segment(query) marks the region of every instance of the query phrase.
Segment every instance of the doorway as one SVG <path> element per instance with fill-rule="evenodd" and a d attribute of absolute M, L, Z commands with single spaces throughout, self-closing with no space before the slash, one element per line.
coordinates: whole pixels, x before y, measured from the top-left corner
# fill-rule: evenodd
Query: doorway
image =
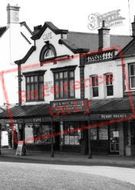
<path fill-rule="evenodd" d="M 117 125 L 116 127 L 116 124 L 112 126 L 111 125 L 109 129 L 110 143 L 110 153 L 118 154 L 119 152 L 119 130 Z"/>

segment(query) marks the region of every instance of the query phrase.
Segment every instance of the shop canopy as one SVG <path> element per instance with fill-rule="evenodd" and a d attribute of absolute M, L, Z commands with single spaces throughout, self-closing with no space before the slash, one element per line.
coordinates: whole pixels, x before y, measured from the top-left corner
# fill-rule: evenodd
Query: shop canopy
<path fill-rule="evenodd" d="M 50 121 L 53 116 L 54 121 L 80 121 L 95 120 L 104 120 L 108 119 L 125 117 L 130 114 L 134 114 L 134 110 L 135 106 L 134 105 L 135 101 L 135 97 L 131 96 L 126 96 L 128 97 L 120 98 L 111 98 L 99 100 L 89 100 L 89 105 L 90 105 L 89 109 L 89 113 L 80 112 L 78 113 L 69 113 L 63 112 L 57 115 L 53 115 L 52 116 L 50 107 L 51 108 L 50 104 L 29 105 L 16 106 L 1 113 L 0 114 L 0 119 L 9 119 L 11 118 L 16 119 L 35 118 L 42 118 L 41 122 L 42 121 Z"/>

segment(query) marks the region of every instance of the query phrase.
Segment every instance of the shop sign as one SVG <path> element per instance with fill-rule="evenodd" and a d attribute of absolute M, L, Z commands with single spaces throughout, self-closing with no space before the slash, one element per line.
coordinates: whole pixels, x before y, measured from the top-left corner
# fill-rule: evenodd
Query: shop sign
<path fill-rule="evenodd" d="M 114 138 L 118 138 L 119 136 L 119 131 L 113 131 L 113 136 Z"/>
<path fill-rule="evenodd" d="M 53 113 L 62 114 L 67 113 L 71 114 L 69 113 L 85 112 L 89 112 L 90 105 L 90 101 L 89 103 L 88 99 L 85 99 L 81 100 L 70 100 L 66 101 L 68 100 L 62 101 L 55 101 L 51 102 L 51 109 L 53 115 Z"/>
<path fill-rule="evenodd" d="M 5 119 L 3 120 L 5 124 L 15 123 L 19 124 L 26 123 L 37 123 L 41 122 L 41 118 L 34 118 L 20 119 L 14 119 L 10 118 L 12 119 Z"/>
<path fill-rule="evenodd" d="M 112 119 L 125 118 L 127 117 L 127 114 L 101 114 L 101 119 Z"/>

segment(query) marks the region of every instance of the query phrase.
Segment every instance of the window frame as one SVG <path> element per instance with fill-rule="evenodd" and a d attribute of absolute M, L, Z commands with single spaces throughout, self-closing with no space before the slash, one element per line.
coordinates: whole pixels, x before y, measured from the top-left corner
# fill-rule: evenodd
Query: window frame
<path fill-rule="evenodd" d="M 57 55 L 56 50 L 54 46 L 48 42 L 46 42 L 46 46 L 45 44 L 41 50 L 40 54 L 39 59 L 41 63 L 45 61 L 46 60 L 52 59 L 56 57 Z M 45 57 L 46 52 L 48 51 L 51 50 L 53 52 L 54 56 Z M 53 62 L 56 63 L 56 62 L 57 61 Z"/>
<path fill-rule="evenodd" d="M 55 100 L 66 99 L 74 99 L 75 97 L 75 70 L 76 66 L 71 66 L 62 68 L 51 69 L 53 73 L 54 81 L 54 98 Z M 63 96 L 59 93 L 61 92 L 60 90 L 61 86 L 60 83 L 63 83 L 63 89 L 62 87 L 63 95 Z M 73 85 L 72 83 L 72 88 L 73 88 L 71 91 L 70 87 L 70 83 L 72 80 Z M 65 85 L 66 83 L 67 93 L 68 94 L 64 94 L 65 90 Z M 67 77 L 64 77 L 64 73 L 66 73 L 67 71 Z M 70 75 L 72 71 L 73 75 L 71 77 Z M 73 89 L 73 95 L 69 94 L 72 92 Z M 56 90 L 57 86 L 58 83 L 58 90 Z M 61 73 L 62 77 L 60 79 L 60 75 Z M 56 78 L 56 75 L 58 75 L 58 78 Z"/>
<path fill-rule="evenodd" d="M 92 98 L 98 98 L 99 97 L 99 78 L 97 74 L 91 75 L 89 77 L 90 78 L 90 91 L 91 93 L 90 93 Z M 94 95 L 94 89 L 97 89 L 97 96 Z M 93 84 L 93 78 L 95 78 L 94 82 L 95 84 Z M 95 85 L 96 84 L 96 85 Z"/>
<path fill-rule="evenodd" d="M 135 68 L 135 63 L 130 63 L 128 66 L 128 75 L 129 81 L 129 85 L 128 85 L 130 90 L 135 90 L 135 87 L 131 87 L 132 82 L 131 84 L 131 78 L 134 78 L 135 76 L 135 75 L 131 75 L 131 66 L 133 65 Z"/>
<path fill-rule="evenodd" d="M 114 96 L 114 89 L 113 78 L 114 77 L 113 73 L 109 72 L 110 73 L 105 73 L 104 75 L 105 85 L 105 89 L 106 95 L 107 97 L 111 97 Z M 113 79 L 109 80 L 110 84 L 106 84 L 108 83 L 107 79 L 107 75 L 108 77 L 109 75 L 113 77 L 112 78 Z M 112 93 L 110 96 L 108 93 L 109 90 L 108 87 L 112 87 Z M 111 81 L 111 82 L 110 83 L 110 81 Z"/>
<path fill-rule="evenodd" d="M 44 75 L 45 71 L 38 71 L 34 72 L 24 73 L 23 74 L 25 77 L 25 87 L 26 93 L 25 91 L 26 97 L 26 102 L 44 101 Z M 42 81 L 41 79 L 42 76 Z"/>

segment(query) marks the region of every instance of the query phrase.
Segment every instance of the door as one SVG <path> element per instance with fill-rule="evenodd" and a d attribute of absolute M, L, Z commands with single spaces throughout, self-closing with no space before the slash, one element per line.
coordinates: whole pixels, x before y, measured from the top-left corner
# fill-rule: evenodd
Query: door
<path fill-rule="evenodd" d="M 110 126 L 110 153 L 119 153 L 119 131 L 117 126 Z"/>

